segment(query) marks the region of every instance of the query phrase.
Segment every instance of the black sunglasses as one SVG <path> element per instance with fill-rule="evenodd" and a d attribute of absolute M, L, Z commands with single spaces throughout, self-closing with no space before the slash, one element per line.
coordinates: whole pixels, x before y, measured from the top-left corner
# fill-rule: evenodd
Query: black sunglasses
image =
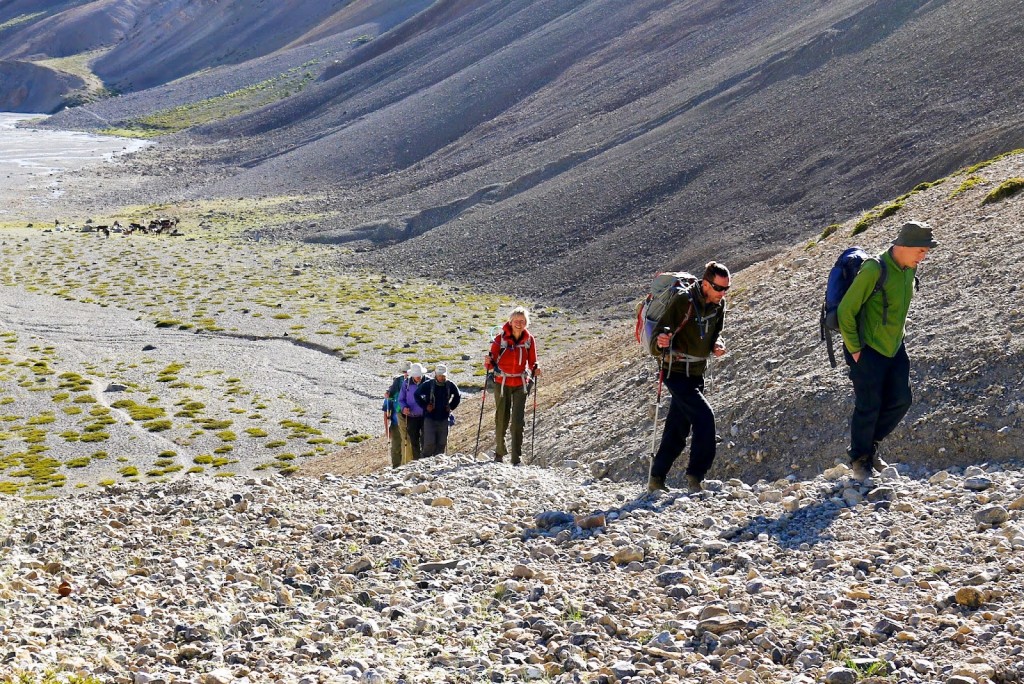
<path fill-rule="evenodd" d="M 730 285 L 726 285 L 724 286 L 717 284 L 710 280 L 707 280 L 712 289 L 718 292 L 726 292 L 730 287 Z"/>

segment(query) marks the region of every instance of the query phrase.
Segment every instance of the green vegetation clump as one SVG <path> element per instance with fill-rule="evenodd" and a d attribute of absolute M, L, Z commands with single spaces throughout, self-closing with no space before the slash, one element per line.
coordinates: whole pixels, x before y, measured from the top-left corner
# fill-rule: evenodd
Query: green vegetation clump
<path fill-rule="evenodd" d="M 183 407 L 173 415 L 176 417 L 182 417 L 192 419 L 206 407 L 203 403 L 196 401 L 185 401 L 175 404 Z"/>
<path fill-rule="evenodd" d="M 982 202 L 983 205 L 997 202 L 1012 196 L 1023 190 L 1024 190 L 1024 178 L 1018 177 L 1012 177 L 1003 182 L 998 186 L 986 195 Z"/>
<path fill-rule="evenodd" d="M 954 191 L 950 193 L 949 198 L 951 199 L 964 192 L 978 185 L 986 183 L 985 179 L 979 176 L 971 175 L 966 178 Z"/>
<path fill-rule="evenodd" d="M 879 221 L 884 219 L 898 212 L 904 205 L 903 201 L 898 200 L 886 205 L 875 208 L 865 213 L 855 224 L 851 232 L 851 237 L 860 234 Z"/>
<path fill-rule="evenodd" d="M 131 400 L 124 399 L 115 402 L 110 405 L 114 408 L 125 410 L 133 420 L 138 422 L 149 421 L 164 417 L 167 414 L 163 408 L 152 406 L 140 406 Z"/>
<path fill-rule="evenodd" d="M 157 382 L 167 383 L 171 383 L 178 380 L 178 372 L 184 368 L 184 364 L 176 363 L 172 363 L 158 373 Z"/>
<path fill-rule="evenodd" d="M 108 440 L 110 436 L 107 432 L 98 431 L 96 432 L 83 433 L 79 438 L 80 441 L 90 443 Z"/>
<path fill-rule="evenodd" d="M 91 382 L 76 373 L 70 372 L 64 372 L 57 377 L 62 381 L 57 385 L 61 389 L 67 389 L 72 392 L 82 392 L 89 391 L 92 386 Z"/>
<path fill-rule="evenodd" d="M 1024 154 L 1024 148 L 1020 148 L 1000 154 L 990 159 L 973 165 L 964 169 L 965 174 L 970 174 L 987 167 L 998 161 L 1013 155 Z"/>
<path fill-rule="evenodd" d="M 294 439 L 300 439 L 306 437 L 310 437 L 322 435 L 322 431 L 307 424 L 294 420 L 286 419 L 279 422 L 282 427 L 290 430 L 290 437 Z"/>
<path fill-rule="evenodd" d="M 231 426 L 233 422 L 229 419 L 224 419 L 220 420 L 209 418 L 205 418 L 194 421 L 198 426 L 205 430 L 223 430 Z"/>
<path fill-rule="evenodd" d="M 823 229 L 819 238 L 823 239 L 827 238 L 833 234 L 839 229 L 841 228 L 841 224 L 833 223 Z"/>

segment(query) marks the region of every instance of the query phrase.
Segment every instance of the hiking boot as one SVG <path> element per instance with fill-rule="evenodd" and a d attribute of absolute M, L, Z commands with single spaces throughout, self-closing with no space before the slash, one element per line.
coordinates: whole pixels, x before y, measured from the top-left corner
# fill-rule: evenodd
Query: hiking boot
<path fill-rule="evenodd" d="M 665 478 L 651 475 L 649 478 L 647 488 L 649 492 L 655 492 L 661 490 L 667 491 L 667 487 L 665 483 Z"/>
<path fill-rule="evenodd" d="M 692 495 L 703 491 L 702 478 L 687 473 L 686 480 L 688 490 Z"/>
<path fill-rule="evenodd" d="M 850 467 L 852 475 L 854 479 L 863 483 L 869 481 L 872 474 L 870 468 L 864 460 L 858 459 L 851 461 Z"/>
<path fill-rule="evenodd" d="M 872 458 L 872 467 L 874 471 L 881 472 L 890 465 L 878 456 L 874 455 Z"/>
<path fill-rule="evenodd" d="M 495 454 L 494 458 L 494 462 L 498 463 L 502 463 L 504 458 L 503 455 L 497 454 Z"/>

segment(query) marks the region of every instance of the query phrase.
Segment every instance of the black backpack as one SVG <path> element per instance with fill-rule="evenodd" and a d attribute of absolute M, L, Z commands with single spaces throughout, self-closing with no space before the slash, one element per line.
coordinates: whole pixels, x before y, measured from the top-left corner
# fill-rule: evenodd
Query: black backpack
<path fill-rule="evenodd" d="M 876 293 L 881 293 L 883 309 L 882 319 L 883 324 L 887 323 L 888 301 L 884 288 L 888 273 L 885 261 L 877 257 L 869 255 L 863 248 L 854 246 L 843 251 L 830 271 L 827 282 L 825 296 L 820 315 L 820 337 L 826 344 L 829 359 L 832 367 L 837 366 L 832 334 L 839 331 L 837 311 L 839 305 L 865 261 L 872 260 L 879 263 L 881 270 L 877 281 L 872 291 L 872 296 Z"/>

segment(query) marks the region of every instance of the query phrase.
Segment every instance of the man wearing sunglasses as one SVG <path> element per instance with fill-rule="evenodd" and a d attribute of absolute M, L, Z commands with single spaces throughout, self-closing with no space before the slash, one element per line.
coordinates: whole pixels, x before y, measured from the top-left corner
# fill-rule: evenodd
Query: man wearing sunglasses
<path fill-rule="evenodd" d="M 709 357 L 721 357 L 726 351 L 720 336 L 723 326 L 726 307 L 724 298 L 731 284 L 731 275 L 724 265 L 712 261 L 707 264 L 703 277 L 680 296 L 676 296 L 658 324 L 662 332 L 656 339 L 657 347 L 662 350 L 661 363 L 664 384 L 671 394 L 671 402 L 659 448 L 652 461 L 648 484 L 648 491 L 666 489 L 665 480 L 673 464 L 685 448 L 687 437 L 692 433 L 690 456 L 686 471 L 687 488 L 693 493 L 702 491 L 703 481 L 713 462 L 716 450 L 716 430 L 714 413 L 704 394 L 704 375 Z"/>

